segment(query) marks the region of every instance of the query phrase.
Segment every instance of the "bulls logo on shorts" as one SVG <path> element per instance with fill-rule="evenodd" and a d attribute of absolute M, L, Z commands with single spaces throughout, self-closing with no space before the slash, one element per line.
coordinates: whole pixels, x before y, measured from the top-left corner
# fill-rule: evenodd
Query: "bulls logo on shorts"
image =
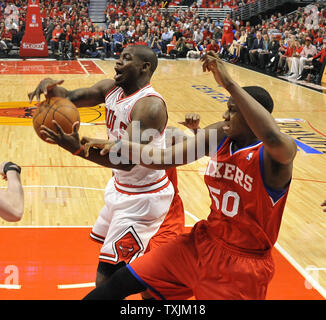
<path fill-rule="evenodd" d="M 141 250 L 141 248 L 131 231 L 129 231 L 120 239 L 115 243 L 115 248 L 119 258 L 119 261 L 125 261 L 127 264 L 133 257 L 133 256 Z"/>
<path fill-rule="evenodd" d="M 102 251 L 100 254 L 100 261 L 108 262 L 108 261 L 116 263 L 122 261 L 129 263 L 139 256 L 144 250 L 144 246 L 133 227 L 129 227 L 115 239 L 109 247 L 106 247 L 106 252 Z M 111 250 L 107 250 L 110 246 Z"/>

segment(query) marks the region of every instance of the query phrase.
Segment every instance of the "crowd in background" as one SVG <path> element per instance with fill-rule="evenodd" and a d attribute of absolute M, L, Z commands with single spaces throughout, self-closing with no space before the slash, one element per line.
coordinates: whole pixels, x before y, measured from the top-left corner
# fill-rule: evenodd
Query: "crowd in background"
<path fill-rule="evenodd" d="M 88 15 L 88 0 L 74 0 L 56 1 L 40 0 L 41 15 L 44 33 L 51 55 L 59 59 L 73 59 L 77 57 L 107 58 L 117 57 L 125 47 L 131 44 L 142 44 L 151 47 L 159 57 L 174 58 L 198 58 L 207 51 L 212 50 L 216 52 L 224 59 L 233 63 L 241 63 L 264 71 L 268 71 L 287 76 L 292 79 L 305 79 L 316 83 L 320 82 L 320 69 L 324 68 L 325 60 L 326 34 L 326 11 L 323 5 L 319 3 L 298 9 L 294 13 L 284 16 L 280 13 L 267 16 L 260 16 L 257 24 L 251 25 L 250 21 L 243 21 L 238 17 L 234 19 L 228 17 L 224 20 L 213 20 L 207 15 L 201 18 L 197 10 L 201 7 L 230 7 L 239 6 L 253 0 L 200 0 L 196 1 L 182 0 L 159 1 L 149 0 L 136 1 L 132 0 L 117 1 L 109 0 L 105 12 L 105 26 L 99 26 L 93 23 Z M 27 0 L 17 0 L 15 1 L 0 1 L 0 54 L 8 55 L 13 45 L 19 47 L 24 31 L 27 7 Z M 176 5 L 189 5 L 186 9 L 176 8 L 172 11 L 167 8 Z"/>

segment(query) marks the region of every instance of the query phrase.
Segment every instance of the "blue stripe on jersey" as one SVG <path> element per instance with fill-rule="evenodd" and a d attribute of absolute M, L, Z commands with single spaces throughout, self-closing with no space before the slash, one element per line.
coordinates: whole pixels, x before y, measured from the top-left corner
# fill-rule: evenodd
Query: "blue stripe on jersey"
<path fill-rule="evenodd" d="M 142 285 L 146 287 L 157 295 L 163 300 L 166 300 L 164 296 L 161 294 L 155 289 L 148 284 L 142 279 L 138 276 L 138 275 L 132 268 L 128 263 L 126 266 L 128 269 L 132 274 Z"/>
<path fill-rule="evenodd" d="M 259 156 L 260 170 L 263 182 L 266 190 L 270 197 L 273 199 L 274 203 L 276 203 L 286 192 L 288 188 L 287 188 L 280 190 L 273 189 L 267 186 L 265 182 L 264 170 L 263 153 L 263 147 L 265 146 L 262 146 L 259 151 Z"/>
<path fill-rule="evenodd" d="M 219 151 L 222 146 L 226 140 L 227 138 L 226 134 L 222 139 L 220 143 L 217 148 L 216 152 Z"/>

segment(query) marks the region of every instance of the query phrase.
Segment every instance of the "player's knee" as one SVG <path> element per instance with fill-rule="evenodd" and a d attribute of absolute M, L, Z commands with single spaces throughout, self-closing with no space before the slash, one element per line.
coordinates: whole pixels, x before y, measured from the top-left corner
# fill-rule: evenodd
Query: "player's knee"
<path fill-rule="evenodd" d="M 113 264 L 100 261 L 98 265 L 96 279 L 96 287 L 97 287 L 106 281 L 118 270 L 122 267 L 123 267 L 127 264 L 123 261 L 122 261 L 116 264 Z"/>
<path fill-rule="evenodd" d="M 98 272 L 97 271 L 96 278 L 96 282 L 95 280 L 96 287 L 97 287 L 103 283 L 107 280 L 109 279 L 109 277 L 102 274 Z"/>

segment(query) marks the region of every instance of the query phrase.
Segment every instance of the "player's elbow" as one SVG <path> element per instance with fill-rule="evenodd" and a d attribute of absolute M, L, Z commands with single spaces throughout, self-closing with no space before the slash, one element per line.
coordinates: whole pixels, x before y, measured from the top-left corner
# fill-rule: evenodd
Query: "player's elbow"
<path fill-rule="evenodd" d="M 5 220 L 9 222 L 19 222 L 21 220 L 22 216 L 23 215 L 19 215 L 11 214 L 12 215 L 8 215 L 8 216 Z"/>
<path fill-rule="evenodd" d="M 10 222 L 17 222 L 21 220 L 23 216 L 24 210 L 24 204 L 22 203 L 16 203 L 16 205 L 12 208 L 11 213 L 11 217 L 12 221 Z"/>
<path fill-rule="evenodd" d="M 23 210 L 18 209 L 14 208 L 6 210 L 2 210 L 1 215 L 2 218 L 8 222 L 19 222 L 22 218 L 23 214 Z"/>
<path fill-rule="evenodd" d="M 297 146 L 293 138 L 280 132 L 281 133 L 270 133 L 264 141 L 264 145 L 268 148 L 269 152 L 276 161 L 284 165 L 290 164 L 294 160 L 297 150 Z"/>

